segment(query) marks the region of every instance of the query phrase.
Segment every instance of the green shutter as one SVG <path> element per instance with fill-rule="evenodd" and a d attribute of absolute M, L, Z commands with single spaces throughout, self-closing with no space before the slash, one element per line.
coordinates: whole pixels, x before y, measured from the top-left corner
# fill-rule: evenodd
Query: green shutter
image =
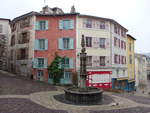
<path fill-rule="evenodd" d="M 33 60 L 33 68 L 38 68 L 38 60 L 39 59 L 35 58 Z"/>
<path fill-rule="evenodd" d="M 42 68 L 47 68 L 47 62 L 48 62 L 46 57 L 45 59 L 44 57 L 44 67 Z"/>
<path fill-rule="evenodd" d="M 69 39 L 69 49 L 74 49 L 74 39 L 70 38 Z"/>
<path fill-rule="evenodd" d="M 39 50 L 39 40 L 35 40 L 35 45 L 34 46 L 35 50 Z"/>
<path fill-rule="evenodd" d="M 74 20 L 70 20 L 69 23 L 69 29 L 74 29 Z"/>
<path fill-rule="evenodd" d="M 45 39 L 45 50 L 48 50 L 48 39 Z"/>
<path fill-rule="evenodd" d="M 60 38 L 58 41 L 59 50 L 60 49 L 64 49 L 63 46 L 63 38 Z"/>
<path fill-rule="evenodd" d="M 46 27 L 46 30 L 48 30 L 48 25 L 49 27 L 48 21 L 45 21 L 46 25 L 45 29 Z"/>
<path fill-rule="evenodd" d="M 73 59 L 73 58 L 69 58 L 69 67 L 71 70 L 74 66 L 73 62 L 74 64 Z"/>
<path fill-rule="evenodd" d="M 36 21 L 36 26 L 35 24 L 36 29 L 35 27 L 36 30 L 40 30 L 39 21 Z"/>
<path fill-rule="evenodd" d="M 59 20 L 59 29 L 63 29 L 63 20 Z"/>

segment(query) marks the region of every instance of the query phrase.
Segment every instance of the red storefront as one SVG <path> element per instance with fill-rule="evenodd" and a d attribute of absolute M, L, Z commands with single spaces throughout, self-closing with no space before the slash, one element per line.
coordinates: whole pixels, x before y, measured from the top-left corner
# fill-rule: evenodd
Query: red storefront
<path fill-rule="evenodd" d="M 91 86 L 101 88 L 112 88 L 112 84 L 111 79 L 112 71 L 88 71 L 87 84 L 87 86 Z"/>

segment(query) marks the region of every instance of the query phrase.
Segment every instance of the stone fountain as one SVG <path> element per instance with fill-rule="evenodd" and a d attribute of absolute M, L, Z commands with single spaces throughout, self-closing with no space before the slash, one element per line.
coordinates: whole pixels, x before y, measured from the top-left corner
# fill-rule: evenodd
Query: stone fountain
<path fill-rule="evenodd" d="M 70 102 L 77 104 L 96 104 L 101 102 L 103 97 L 102 98 L 103 92 L 104 91 L 98 88 L 92 87 L 87 87 L 86 84 L 87 73 L 86 68 L 86 53 L 85 44 L 84 35 L 82 35 L 81 47 L 82 47 L 80 55 L 80 80 L 79 87 L 74 87 L 68 88 L 64 90 L 65 92 L 65 99 Z"/>

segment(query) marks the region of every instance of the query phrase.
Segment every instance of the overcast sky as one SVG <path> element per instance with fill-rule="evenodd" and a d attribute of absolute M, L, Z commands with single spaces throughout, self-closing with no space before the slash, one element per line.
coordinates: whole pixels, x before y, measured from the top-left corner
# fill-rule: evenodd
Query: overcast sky
<path fill-rule="evenodd" d="M 50 7 L 57 7 L 55 6 L 62 8 L 64 12 L 70 12 L 71 5 L 75 5 L 76 11 L 82 14 L 86 14 L 96 16 L 114 19 L 122 25 L 129 30 L 128 34 L 130 34 L 137 39 L 135 45 L 135 51 L 141 53 L 146 53 L 150 52 L 150 4 L 150 0 L 46 0 L 46 4 Z M 1 4 L 0 11 L 0 18 L 8 18 L 12 19 L 23 14 L 27 13 L 31 11 L 40 11 L 43 6 L 45 5 L 44 0 L 0 0 L 0 6 Z"/>

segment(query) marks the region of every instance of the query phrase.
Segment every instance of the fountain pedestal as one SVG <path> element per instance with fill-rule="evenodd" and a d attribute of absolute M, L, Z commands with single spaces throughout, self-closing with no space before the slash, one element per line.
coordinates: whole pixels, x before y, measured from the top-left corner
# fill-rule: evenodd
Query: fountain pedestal
<path fill-rule="evenodd" d="M 74 87 L 63 90 L 65 91 L 65 98 L 66 100 L 76 104 L 95 104 L 101 102 L 102 100 L 103 91 L 101 89 L 92 87 L 86 87 L 86 79 L 87 75 L 86 68 L 86 54 L 85 50 L 86 52 L 85 46 L 84 35 L 82 35 L 82 39 L 81 44 L 82 47 L 80 55 L 80 86 L 78 87 Z"/>

